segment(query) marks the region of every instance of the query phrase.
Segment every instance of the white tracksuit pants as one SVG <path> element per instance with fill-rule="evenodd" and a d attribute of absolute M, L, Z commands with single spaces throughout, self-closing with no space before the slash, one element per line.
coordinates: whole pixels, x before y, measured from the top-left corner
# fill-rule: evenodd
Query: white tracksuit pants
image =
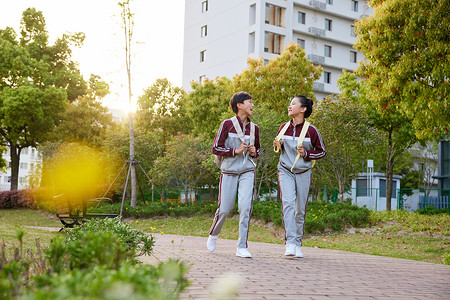
<path fill-rule="evenodd" d="M 282 205 L 283 223 L 285 231 L 285 244 L 293 244 L 297 246 L 301 246 L 304 232 L 305 219 L 307 203 L 309 194 L 312 176 L 312 170 L 310 169 L 303 173 L 295 174 L 279 164 L 278 167 L 278 179 L 281 193 Z"/>
<path fill-rule="evenodd" d="M 219 235 L 226 218 L 233 208 L 236 200 L 236 192 L 238 189 L 238 206 L 240 215 L 239 226 L 239 231 L 238 248 L 247 248 L 247 242 L 249 226 L 252 209 L 253 190 L 255 178 L 255 171 L 250 171 L 238 175 L 226 174 L 222 173 L 220 177 L 219 190 L 218 208 L 216 211 L 212 226 L 210 230 L 210 235 Z"/>

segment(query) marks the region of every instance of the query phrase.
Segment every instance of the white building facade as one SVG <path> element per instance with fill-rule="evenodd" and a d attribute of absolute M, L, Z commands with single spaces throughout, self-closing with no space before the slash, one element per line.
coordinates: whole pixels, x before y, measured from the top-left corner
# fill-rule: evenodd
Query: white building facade
<path fill-rule="evenodd" d="M 22 149 L 20 157 L 19 172 L 18 189 L 25 189 L 30 187 L 30 180 L 33 175 L 39 177 L 38 175 L 42 162 L 41 156 L 38 151 L 34 148 L 29 147 Z M 8 168 L 4 172 L 0 172 L 0 178 L 1 182 L 0 186 L 1 190 L 10 190 L 11 184 L 11 170 L 10 166 L 11 162 L 9 150 L 3 154 L 3 158 L 7 163 Z M 39 181 L 39 178 L 36 179 Z"/>
<path fill-rule="evenodd" d="M 190 85 L 191 81 L 200 82 L 206 78 L 211 79 L 224 76 L 230 78 L 247 68 L 247 58 L 263 58 L 266 62 L 278 56 L 290 42 L 299 43 L 305 50 L 310 62 L 323 67 L 324 71 L 321 78 L 313 85 L 316 97 L 319 101 L 330 94 L 338 94 L 337 81 L 343 69 L 350 71 L 355 70 L 359 61 L 363 59 L 362 53 L 356 51 L 352 46 L 355 41 L 354 21 L 372 13 L 372 9 L 362 0 L 216 0 L 186 0 L 183 69 L 183 88 L 187 91 L 191 90 Z"/>

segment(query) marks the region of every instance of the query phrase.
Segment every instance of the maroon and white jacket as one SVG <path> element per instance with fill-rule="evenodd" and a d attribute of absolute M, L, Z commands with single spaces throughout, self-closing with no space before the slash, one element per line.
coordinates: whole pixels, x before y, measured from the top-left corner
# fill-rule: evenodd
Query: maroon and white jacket
<path fill-rule="evenodd" d="M 312 168 L 312 164 L 311 160 L 316 160 L 325 157 L 326 153 L 325 145 L 319 132 L 316 127 L 310 124 L 302 144 L 306 154 L 305 158 L 300 157 L 293 168 L 293 173 L 300 173 Z M 280 165 L 290 170 L 292 167 L 298 154 L 297 147 L 298 138 L 303 128 L 304 122 L 295 126 L 294 127 L 292 119 L 288 128 L 282 138 L 283 141 L 282 150 L 279 161 Z M 286 123 L 283 123 L 278 130 L 279 133 Z"/>
<path fill-rule="evenodd" d="M 225 119 L 222 123 L 214 140 L 212 148 L 212 153 L 216 155 L 223 156 L 223 160 L 221 166 L 221 170 L 224 172 L 234 174 L 240 174 L 249 171 L 254 170 L 254 166 L 248 158 L 248 152 L 236 155 L 235 150 L 239 148 L 242 142 L 239 138 L 231 120 L 232 119 Z M 237 115 L 238 121 L 245 136 L 245 140 L 248 146 L 249 145 L 250 139 L 250 120 L 249 118 L 244 131 L 243 127 L 243 123 Z M 255 123 L 255 140 L 254 145 L 256 149 L 256 154 L 251 158 L 255 158 L 259 156 L 260 150 L 259 128 Z"/>

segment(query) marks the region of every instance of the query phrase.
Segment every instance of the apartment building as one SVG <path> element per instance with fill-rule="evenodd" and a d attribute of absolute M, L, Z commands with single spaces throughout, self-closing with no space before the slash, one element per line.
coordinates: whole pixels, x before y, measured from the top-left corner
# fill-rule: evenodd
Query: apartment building
<path fill-rule="evenodd" d="M 321 78 L 314 84 L 315 97 L 320 100 L 331 94 L 338 94 L 337 80 L 344 68 L 350 71 L 356 70 L 359 61 L 363 59 L 363 55 L 352 47 L 355 40 L 354 21 L 372 13 L 372 9 L 362 0 L 223 0 L 186 0 L 185 11 L 184 55 L 182 88 L 189 92 L 191 80 L 200 82 L 206 78 L 212 79 L 224 76 L 230 78 L 247 68 L 247 58 L 263 58 L 266 63 L 281 53 L 286 45 L 292 42 L 300 44 L 305 50 L 310 62 L 323 67 L 324 71 Z"/>
<path fill-rule="evenodd" d="M 22 149 L 20 157 L 19 172 L 19 176 L 18 189 L 25 189 L 30 187 L 29 182 L 31 176 L 35 175 L 35 171 L 40 168 L 42 161 L 41 157 L 39 153 L 35 148 L 30 147 Z M 11 184 L 11 170 L 10 166 L 11 162 L 9 150 L 3 154 L 3 159 L 6 160 L 8 167 L 4 172 L 0 172 L 0 190 L 10 190 Z"/>

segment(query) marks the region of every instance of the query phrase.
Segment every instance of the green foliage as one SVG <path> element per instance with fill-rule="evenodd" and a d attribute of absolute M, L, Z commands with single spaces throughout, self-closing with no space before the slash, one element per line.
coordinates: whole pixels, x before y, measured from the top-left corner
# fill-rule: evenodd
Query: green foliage
<path fill-rule="evenodd" d="M 57 127 L 51 133 L 50 139 L 54 141 L 75 142 L 82 142 L 91 145 L 99 146 L 104 138 L 107 130 L 111 127 L 116 127 L 112 120 L 112 115 L 108 112 L 108 108 L 102 105 L 101 98 L 105 96 L 109 93 L 109 87 L 107 83 L 101 80 L 99 76 L 91 75 L 86 96 L 79 97 L 71 103 L 69 103 L 67 108 L 62 115 Z"/>
<path fill-rule="evenodd" d="M 158 159 L 150 173 L 155 183 L 163 186 L 182 187 L 187 191 L 188 188 L 196 188 L 203 175 L 208 175 L 208 169 L 202 167 L 202 162 L 206 160 L 210 155 L 210 145 L 203 142 L 200 138 L 189 135 L 180 134 L 174 137 L 171 141 L 167 143 L 166 151 L 164 157 Z"/>
<path fill-rule="evenodd" d="M 99 255 L 101 255 L 102 247 L 107 244 L 112 246 L 114 242 L 119 243 L 114 251 L 111 251 L 111 255 L 120 254 L 122 250 L 126 250 L 125 254 L 129 257 L 133 257 L 136 253 L 139 255 L 145 254 L 150 255 L 154 244 L 153 236 L 149 236 L 138 230 L 133 229 L 126 223 L 121 222 L 119 218 L 111 218 L 99 219 L 95 218 L 88 221 L 68 232 L 67 240 L 68 248 L 78 251 L 80 245 L 72 245 L 71 243 L 87 242 L 88 239 L 92 240 L 92 247 L 89 248 L 93 251 L 98 246 Z M 102 239 L 111 240 L 102 242 Z"/>
<path fill-rule="evenodd" d="M 449 209 L 447 208 L 435 209 L 433 205 L 430 205 L 425 208 L 419 209 L 416 210 L 415 213 L 427 215 L 445 214 L 449 214 Z"/>
<path fill-rule="evenodd" d="M 186 112 L 193 129 L 193 134 L 196 136 L 204 134 L 212 141 L 216 134 L 220 124 L 225 119 L 224 115 L 230 110 L 229 102 L 233 94 L 231 90 L 232 88 L 232 84 L 230 80 L 224 77 L 213 80 L 206 80 L 200 84 L 197 82 L 192 82 L 191 85 L 192 90 L 183 101 L 186 108 Z"/>
<path fill-rule="evenodd" d="M 60 274 L 51 274 L 40 279 L 36 289 L 34 289 L 27 295 L 27 299 L 43 300 L 46 299 L 61 299 L 65 298 L 76 299 L 157 299 L 178 299 L 180 292 L 184 290 L 189 283 L 185 278 L 186 273 L 188 268 L 182 263 L 174 260 L 170 260 L 166 263 L 157 265 L 159 266 L 123 264 L 116 270 L 109 269 L 104 266 L 95 266 L 88 272 L 81 270 L 66 271 Z"/>
<path fill-rule="evenodd" d="M 374 14 L 357 22 L 357 41 L 354 47 L 363 52 L 366 59 L 358 69 L 358 74 L 366 80 L 369 89 L 373 92 L 371 98 L 376 104 L 377 112 L 387 114 L 399 111 L 412 126 L 417 137 L 423 139 L 447 134 L 450 126 L 449 87 L 449 80 L 448 76 L 450 69 L 450 51 L 448 45 L 448 33 L 450 26 L 448 15 L 448 0 L 431 0 L 427 1 L 405 0 L 370 0 L 370 4 L 374 9 Z"/>
<path fill-rule="evenodd" d="M 154 266 L 138 264 L 134 257 L 137 251 L 150 255 L 154 244 L 153 237 L 132 228 L 116 219 L 101 220 L 96 219 L 88 222 L 81 226 L 69 231 L 66 237 L 59 236 L 54 239 L 48 249 L 41 250 L 38 239 L 35 253 L 30 249 L 22 249 L 23 232 L 18 232 L 17 237 L 21 245 L 10 252 L 2 242 L 0 251 L 0 298 L 5 299 L 60 299 L 64 298 L 83 299 L 178 299 L 179 295 L 189 284 L 185 276 L 188 269 L 182 262 L 173 260 Z"/>

